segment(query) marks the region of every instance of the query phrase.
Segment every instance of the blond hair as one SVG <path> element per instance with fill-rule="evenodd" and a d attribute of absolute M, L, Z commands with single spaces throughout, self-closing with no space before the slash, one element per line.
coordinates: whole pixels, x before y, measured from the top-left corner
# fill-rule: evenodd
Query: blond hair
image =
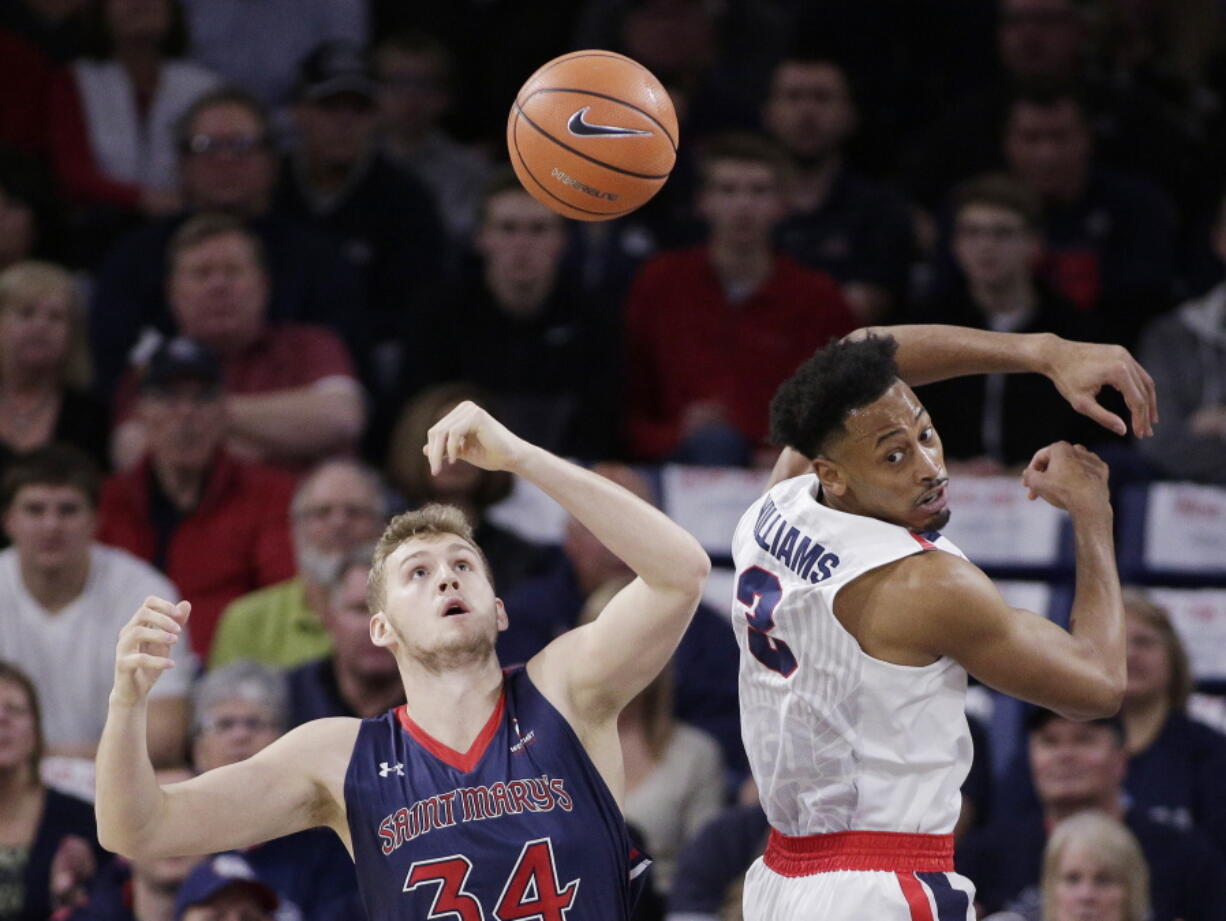
<path fill-rule="evenodd" d="M 1055 921 L 1055 892 L 1058 884 L 1062 860 L 1069 849 L 1079 845 L 1097 858 L 1124 889 L 1123 921 L 1146 921 L 1150 912 L 1149 870 L 1137 840 L 1129 829 L 1117 819 L 1098 811 L 1086 811 L 1074 815 L 1060 822 L 1053 831 L 1045 848 L 1041 881 L 1042 915 L 1044 921 Z"/>
<path fill-rule="evenodd" d="M 372 613 L 383 610 L 386 584 L 384 568 L 387 558 L 406 541 L 423 537 L 451 534 L 459 537 L 472 546 L 480 558 L 487 577 L 493 582 L 490 566 L 484 554 L 474 541 L 473 530 L 464 513 L 457 506 L 429 503 L 418 509 L 404 512 L 392 518 L 375 546 L 367 587 L 367 604 Z"/>
<path fill-rule="evenodd" d="M 52 294 L 65 293 L 69 308 L 69 328 L 68 347 L 60 368 L 59 380 L 62 385 L 87 391 L 92 381 L 92 369 L 85 325 L 85 309 L 80 290 L 72 276 L 65 268 L 50 262 L 28 260 L 13 264 L 0 273 L 0 312 L 7 310 L 17 301 L 39 299 Z"/>

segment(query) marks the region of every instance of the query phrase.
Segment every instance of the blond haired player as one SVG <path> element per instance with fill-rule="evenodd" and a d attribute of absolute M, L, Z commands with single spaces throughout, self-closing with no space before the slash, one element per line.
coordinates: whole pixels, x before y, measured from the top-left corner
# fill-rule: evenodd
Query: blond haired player
<path fill-rule="evenodd" d="M 817 352 L 778 390 L 771 408 L 773 438 L 785 446 L 767 493 L 741 518 L 732 543 L 737 574 L 734 626 L 742 649 L 740 688 L 743 738 L 772 830 L 766 854 L 748 872 L 743 905 L 747 921 L 973 920 L 973 886 L 954 872 L 952 834 L 972 753 L 963 705 L 968 671 L 993 688 L 1078 719 L 1115 713 L 1125 686 L 1123 610 L 1114 558 L 1106 465 L 1083 447 L 1060 443 L 1039 450 L 1021 478 L 1030 495 L 1069 512 L 1075 537 L 1077 584 L 1069 632 L 1035 614 L 1010 608 L 984 574 L 939 532 L 948 520 L 945 467 L 938 433 L 910 385 L 971 373 L 1032 371 L 1046 374 L 1074 407 L 1121 434 L 1126 424 L 1094 400 L 1107 384 L 1124 394 L 1137 435 L 1149 435 L 1156 415 L 1152 380 L 1122 348 L 1069 342 L 1050 335 L 1012 335 L 949 327 L 914 327 L 862 332 Z"/>

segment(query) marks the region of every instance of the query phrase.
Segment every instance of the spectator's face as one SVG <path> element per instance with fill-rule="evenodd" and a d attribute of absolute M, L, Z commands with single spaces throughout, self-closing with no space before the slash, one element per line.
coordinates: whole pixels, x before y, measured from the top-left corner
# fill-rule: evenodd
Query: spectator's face
<path fill-rule="evenodd" d="M 953 250 L 959 266 L 972 284 L 993 289 L 1018 283 L 1028 276 L 1038 252 L 1038 240 L 1021 215 L 1009 209 L 988 204 L 968 204 L 959 211 L 955 220 Z"/>
<path fill-rule="evenodd" d="M 29 763 L 37 743 L 35 719 L 31 702 L 24 688 L 18 683 L 7 680 L 0 680 L 0 770 L 7 774 Z"/>
<path fill-rule="evenodd" d="M 839 149 L 853 130 L 854 112 L 847 83 L 842 72 L 832 65 L 789 62 L 779 66 L 775 72 L 765 112 L 765 125 L 778 141 L 794 156 L 803 161 L 822 160 Z"/>
<path fill-rule="evenodd" d="M 97 526 L 96 512 L 83 492 L 74 486 L 33 484 L 20 488 L 4 518 L 5 529 L 18 553 L 22 566 L 44 571 L 52 571 L 83 564 L 87 559 Z"/>
<path fill-rule="evenodd" d="M 1127 887 L 1119 872 L 1091 849 L 1079 843 L 1070 843 L 1056 868 L 1051 921 L 1125 921 Z"/>
<path fill-rule="evenodd" d="M 303 153 L 308 163 L 324 168 L 352 168 L 366 155 L 372 144 L 376 121 L 374 100 L 356 93 L 340 93 L 317 101 L 300 103 L 295 109 Z"/>
<path fill-rule="evenodd" d="M 182 153 L 181 167 L 185 197 L 190 206 L 201 211 L 218 211 L 243 215 L 260 214 L 267 209 L 275 176 L 275 164 L 263 123 L 255 112 L 240 104 L 222 103 L 203 110 L 194 119 L 189 136 L 188 149 Z"/>
<path fill-rule="evenodd" d="M 170 29 L 171 16 L 167 0 L 107 0 L 105 7 L 105 16 L 108 29 L 113 39 L 120 44 L 133 41 L 159 43 Z"/>
<path fill-rule="evenodd" d="M 370 614 L 366 599 L 368 567 L 351 567 L 342 577 L 341 581 L 330 597 L 325 626 L 331 640 L 338 665 L 345 671 L 369 680 L 387 678 L 397 674 L 397 666 L 394 657 L 388 649 L 373 644 L 370 635 Z"/>
<path fill-rule="evenodd" d="M 0 270 L 29 257 L 32 253 L 35 240 L 35 221 L 33 211 L 26 203 L 7 194 L 0 187 Z"/>
<path fill-rule="evenodd" d="M 166 466 L 190 470 L 202 470 L 208 466 L 225 436 L 226 422 L 223 397 L 218 387 L 204 382 L 184 380 L 173 382 L 164 388 L 150 389 L 142 393 L 139 405 L 140 416 L 145 425 L 149 450 L 152 456 Z"/>
<path fill-rule="evenodd" d="M 1126 763 L 1126 754 L 1113 728 L 1101 724 L 1079 723 L 1059 718 L 1053 718 L 1029 734 L 1029 752 L 1033 778 L 1040 802 L 1046 806 L 1061 806 L 1102 802 L 1118 792 L 1122 781 Z"/>
<path fill-rule="evenodd" d="M 49 290 L 37 296 L 14 298 L 0 310 L 0 369 L 9 370 L 19 368 L 24 370 L 48 372 L 60 369 L 67 358 L 73 324 L 72 315 L 73 307 L 69 291 L 63 290 Z"/>
<path fill-rule="evenodd" d="M 478 232 L 476 246 L 485 261 L 487 275 L 511 284 L 532 285 L 551 284 L 558 271 L 566 244 L 566 235 L 562 219 L 523 191 L 510 189 L 494 196 L 487 204 L 485 217 Z"/>
<path fill-rule="evenodd" d="M 193 759 L 196 769 L 201 772 L 245 760 L 269 745 L 279 737 L 282 731 L 269 707 L 258 702 L 240 698 L 215 703 L 205 716 L 193 743 Z"/>
<path fill-rule="evenodd" d="M 625 53 L 642 64 L 663 80 L 668 80 L 698 73 L 714 56 L 716 51 L 716 27 L 706 4 L 697 0 L 647 0 L 633 5 L 623 19 L 621 37 Z"/>
<path fill-rule="evenodd" d="M 264 327 L 268 294 L 267 277 L 249 240 L 243 234 L 227 233 L 208 238 L 178 254 L 169 279 L 169 302 L 181 333 L 225 355 L 240 351 L 255 341 Z"/>
<path fill-rule="evenodd" d="M 1009 168 L 1016 178 L 1028 185 L 1043 198 L 1059 201 L 1072 201 L 1082 192 L 1088 171 L 1091 154 L 1091 138 L 1081 110 L 1075 103 L 1065 100 L 1052 105 L 1037 105 L 1026 101 L 1015 104 L 1006 125 L 1005 153 Z"/>
<path fill-rule="evenodd" d="M 1085 50 L 1086 32 L 1071 0 L 1003 0 L 998 38 L 1001 62 L 1007 72 L 1016 79 L 1036 79 L 1057 80 L 1070 78 L 1075 74 Z"/>
<path fill-rule="evenodd" d="M 233 886 L 223 890 L 208 901 L 188 908 L 182 913 L 182 921 L 272 921 L 272 916 L 263 907 L 260 900 L 253 894 L 241 886 Z"/>
<path fill-rule="evenodd" d="M 1163 699 L 1167 696 L 1171 678 L 1171 664 L 1164 639 L 1161 633 L 1138 616 L 1129 614 L 1126 619 L 1127 659 L 1127 682 L 1125 698 L 1128 703 L 1133 704 Z"/>
<path fill-rule="evenodd" d="M 430 52 L 408 52 L 389 48 L 382 51 L 378 56 L 377 64 L 381 85 L 378 101 L 380 119 L 391 131 L 415 137 L 431 130 L 448 106 L 449 96 L 443 77 L 441 62 Z"/>
<path fill-rule="evenodd" d="M 368 480 L 351 467 L 338 464 L 321 469 L 306 487 L 294 512 L 294 540 L 321 554 L 337 555 L 378 538 L 383 527 L 381 499 L 372 489 Z"/>
<path fill-rule="evenodd" d="M 786 213 L 786 204 L 781 180 L 769 165 L 749 161 L 719 160 L 709 164 L 698 200 L 698 211 L 708 224 L 713 238 L 753 247 L 769 245 L 773 229 Z"/>

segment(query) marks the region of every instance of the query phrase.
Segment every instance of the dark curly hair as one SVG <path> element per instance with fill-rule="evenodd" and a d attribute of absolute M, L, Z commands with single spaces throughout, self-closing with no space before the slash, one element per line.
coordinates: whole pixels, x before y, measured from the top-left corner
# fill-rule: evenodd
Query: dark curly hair
<path fill-rule="evenodd" d="M 845 433 L 844 420 L 851 411 L 877 401 L 894 383 L 899 375 L 895 355 L 898 345 L 892 337 L 871 335 L 857 341 L 836 341 L 819 350 L 802 364 L 779 388 L 772 400 L 770 408 L 770 436 L 775 444 L 789 446 L 811 459 L 822 452 L 832 435 Z"/>

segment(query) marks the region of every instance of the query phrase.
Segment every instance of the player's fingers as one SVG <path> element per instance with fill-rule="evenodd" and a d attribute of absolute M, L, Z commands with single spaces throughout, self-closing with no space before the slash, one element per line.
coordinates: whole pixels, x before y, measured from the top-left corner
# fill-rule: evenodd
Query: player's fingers
<path fill-rule="evenodd" d="M 125 627 L 125 629 L 143 625 L 156 627 L 177 635 L 181 632 L 182 628 L 179 620 L 163 611 L 142 606 L 134 615 Z"/>
<path fill-rule="evenodd" d="M 446 454 L 447 460 L 453 463 L 462 456 L 462 452 L 464 439 L 467 429 L 458 426 L 449 431 L 446 444 Z"/>
<path fill-rule="evenodd" d="M 190 616 L 192 607 L 190 601 L 184 600 L 180 600 L 175 606 L 176 611 L 175 618 L 180 625 L 184 624 Z"/>
<path fill-rule="evenodd" d="M 130 672 L 142 669 L 148 669 L 162 671 L 175 667 L 174 660 L 168 657 L 158 656 L 144 652 L 132 652 L 117 658 L 117 665 L 121 670 Z"/>
<path fill-rule="evenodd" d="M 1149 398 L 1150 394 L 1141 376 L 1139 365 L 1130 359 L 1125 369 L 1122 383 L 1116 387 L 1121 391 L 1129 410 L 1134 434 L 1141 438 L 1152 434 L 1151 422 L 1152 408 Z"/>
<path fill-rule="evenodd" d="M 142 609 L 147 609 L 151 611 L 159 612 L 168 616 L 174 614 L 175 603 L 161 597 L 160 596 L 147 596 L 142 605 Z"/>
<path fill-rule="evenodd" d="M 174 643 L 179 639 L 177 635 L 162 629 L 142 625 L 134 627 L 129 633 L 126 639 L 131 643 L 149 643 L 163 645 L 169 645 Z"/>
<path fill-rule="evenodd" d="M 441 469 L 443 452 L 445 445 L 446 429 L 441 423 L 430 429 L 427 444 L 427 455 L 432 474 L 437 475 Z"/>
<path fill-rule="evenodd" d="M 1088 417 L 1104 427 L 1120 435 L 1127 434 L 1127 425 L 1119 416 L 1103 407 L 1093 396 L 1081 396 L 1071 401 L 1071 406 L 1078 412 Z"/>

